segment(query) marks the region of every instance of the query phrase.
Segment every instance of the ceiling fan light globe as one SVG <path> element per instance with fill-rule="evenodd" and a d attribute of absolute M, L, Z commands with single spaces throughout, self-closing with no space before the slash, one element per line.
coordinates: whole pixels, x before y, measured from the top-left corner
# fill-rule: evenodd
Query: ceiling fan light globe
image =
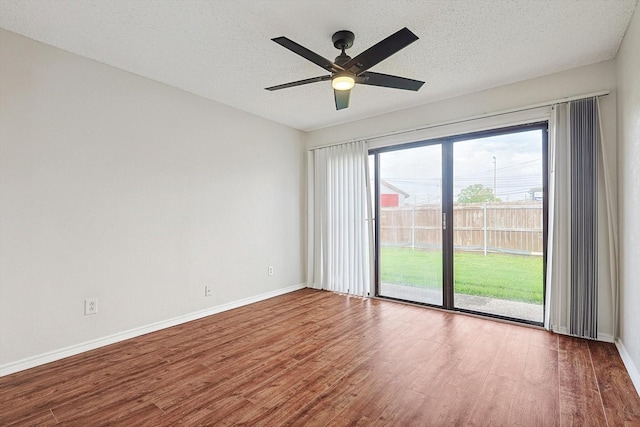
<path fill-rule="evenodd" d="M 355 84 L 355 81 L 353 77 L 349 76 L 341 75 L 343 76 L 337 76 L 332 79 L 332 87 L 336 90 L 349 90 L 353 88 Z"/>

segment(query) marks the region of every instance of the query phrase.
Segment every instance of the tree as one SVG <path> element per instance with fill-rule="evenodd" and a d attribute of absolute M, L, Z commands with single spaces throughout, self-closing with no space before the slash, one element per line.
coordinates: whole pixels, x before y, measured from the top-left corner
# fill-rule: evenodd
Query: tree
<path fill-rule="evenodd" d="M 499 202 L 502 200 L 494 196 L 492 188 L 486 187 L 482 184 L 473 184 L 461 190 L 456 202 L 461 203 L 469 203 L 492 202 Z"/>

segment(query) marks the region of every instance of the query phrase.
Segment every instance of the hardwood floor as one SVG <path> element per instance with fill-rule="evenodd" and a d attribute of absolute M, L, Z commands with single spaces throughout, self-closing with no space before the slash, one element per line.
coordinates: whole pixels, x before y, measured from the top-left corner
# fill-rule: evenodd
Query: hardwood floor
<path fill-rule="evenodd" d="M 223 425 L 273 426 L 278 425 L 391 425 L 414 426 L 483 425 L 499 426 L 640 425 L 640 401 L 614 345 L 550 334 L 546 331 L 386 301 L 348 297 L 332 293 L 305 289 L 0 378 L 0 425 L 120 425 L 124 426 Z"/>

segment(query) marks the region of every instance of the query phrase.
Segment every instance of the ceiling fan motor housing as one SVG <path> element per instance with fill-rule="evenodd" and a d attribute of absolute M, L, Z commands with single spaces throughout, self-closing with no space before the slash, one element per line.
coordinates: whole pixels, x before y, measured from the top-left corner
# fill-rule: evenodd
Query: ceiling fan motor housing
<path fill-rule="evenodd" d="M 335 64 L 342 66 L 351 60 L 351 57 L 345 53 L 343 52 L 335 58 Z"/>

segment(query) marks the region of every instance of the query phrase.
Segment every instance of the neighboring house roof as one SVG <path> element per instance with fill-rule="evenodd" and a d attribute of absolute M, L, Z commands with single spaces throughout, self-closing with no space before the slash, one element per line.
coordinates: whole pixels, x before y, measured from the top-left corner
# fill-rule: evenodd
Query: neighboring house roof
<path fill-rule="evenodd" d="M 397 193 L 401 195 L 405 198 L 407 198 L 411 195 L 397 187 L 382 179 L 380 181 L 381 185 L 382 185 Z"/>

